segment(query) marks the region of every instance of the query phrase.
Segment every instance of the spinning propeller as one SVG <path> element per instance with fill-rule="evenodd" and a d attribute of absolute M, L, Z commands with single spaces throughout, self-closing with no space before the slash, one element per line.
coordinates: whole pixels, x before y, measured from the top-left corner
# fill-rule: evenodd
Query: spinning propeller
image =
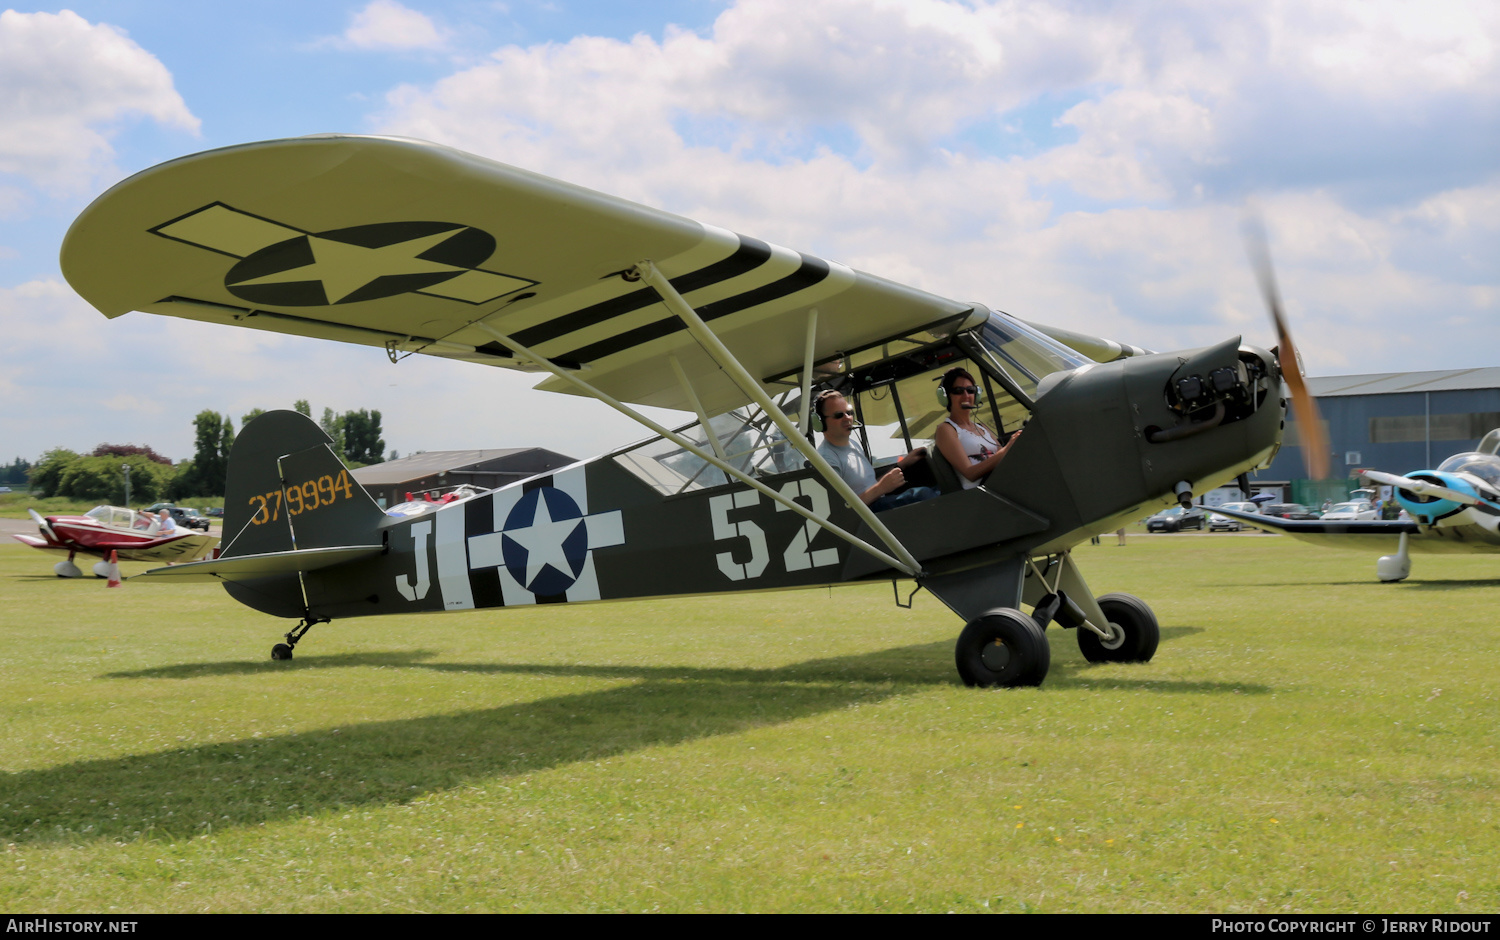
<path fill-rule="evenodd" d="M 1366 470 L 1362 475 L 1367 479 L 1413 493 L 1419 496 L 1432 497 L 1470 506 L 1479 505 L 1482 501 L 1476 496 L 1458 491 L 1442 485 L 1418 478 L 1402 476 L 1378 471 Z"/>
<path fill-rule="evenodd" d="M 38 525 L 49 540 L 55 542 L 59 542 L 47 520 L 43 517 L 34 509 L 28 509 L 29 515 Z"/>
<path fill-rule="evenodd" d="M 1277 335 L 1278 346 L 1275 351 L 1288 389 L 1300 436 L 1300 445 L 1308 478 L 1318 480 L 1327 479 L 1329 472 L 1329 441 L 1315 402 L 1304 380 L 1301 365 L 1284 312 L 1271 263 L 1266 232 L 1259 215 L 1251 213 L 1245 217 L 1243 232 L 1247 250 Z"/>

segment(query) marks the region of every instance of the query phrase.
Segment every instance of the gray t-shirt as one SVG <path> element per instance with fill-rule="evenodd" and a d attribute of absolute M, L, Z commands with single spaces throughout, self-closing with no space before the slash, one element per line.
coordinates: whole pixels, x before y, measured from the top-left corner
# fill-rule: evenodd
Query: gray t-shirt
<path fill-rule="evenodd" d="M 862 494 L 876 483 L 876 478 L 872 467 L 861 449 L 853 444 L 840 447 L 832 444 L 825 439 L 817 448 L 818 452 L 846 482 L 856 494 Z"/>

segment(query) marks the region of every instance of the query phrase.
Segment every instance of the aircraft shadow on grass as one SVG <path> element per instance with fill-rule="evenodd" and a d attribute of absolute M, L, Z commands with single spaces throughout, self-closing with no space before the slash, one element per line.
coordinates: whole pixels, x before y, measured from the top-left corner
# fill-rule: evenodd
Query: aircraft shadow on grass
<path fill-rule="evenodd" d="M 482 781 L 774 725 L 908 694 L 920 687 L 952 686 L 949 643 L 936 642 L 762 669 L 621 665 L 434 663 L 431 650 L 313 657 L 275 665 L 277 669 L 380 666 L 482 674 L 539 674 L 640 680 L 631 685 L 459 713 L 365 723 L 264 738 L 199 745 L 151 754 L 79 762 L 0 776 L 0 840 L 21 844 L 62 844 L 96 840 L 183 839 L 217 829 L 245 827 L 339 809 L 398 804 L 435 792 Z M 1088 679 L 1088 663 L 1063 663 L 1062 689 L 1074 684 L 1168 692 L 1217 693 L 1264 691 L 1232 683 L 1157 681 L 1141 678 Z M 110 675 L 114 678 L 186 678 L 260 672 L 259 662 L 184 665 Z"/>

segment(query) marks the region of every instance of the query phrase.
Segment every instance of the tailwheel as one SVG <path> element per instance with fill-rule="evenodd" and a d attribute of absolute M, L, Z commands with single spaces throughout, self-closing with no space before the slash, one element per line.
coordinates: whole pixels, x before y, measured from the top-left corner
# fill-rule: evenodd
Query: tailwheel
<path fill-rule="evenodd" d="M 1145 602 L 1131 594 L 1114 593 L 1100 596 L 1097 601 L 1109 624 L 1110 637 L 1101 637 L 1086 625 L 1078 628 L 1078 641 L 1081 652 L 1088 661 L 1096 663 L 1109 662 L 1146 662 L 1152 659 L 1158 647 L 1160 635 L 1159 626 L 1154 614 Z"/>
<path fill-rule="evenodd" d="M 968 623 L 958 638 L 955 651 L 957 669 L 964 683 L 971 687 L 1011 687 L 1040 685 L 1050 668 L 1050 647 L 1045 636 L 1033 618 L 1014 608 L 998 608 L 989 611 Z"/>
<path fill-rule="evenodd" d="M 273 646 L 271 657 L 274 660 L 289 660 L 293 658 L 293 648 L 315 624 L 331 622 L 327 617 L 316 617 L 309 614 L 285 635 L 286 642 L 277 644 Z"/>

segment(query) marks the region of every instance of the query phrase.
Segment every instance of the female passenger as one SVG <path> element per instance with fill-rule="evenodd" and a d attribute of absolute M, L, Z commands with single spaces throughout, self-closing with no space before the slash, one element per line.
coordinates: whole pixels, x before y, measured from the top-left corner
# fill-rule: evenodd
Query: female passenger
<path fill-rule="evenodd" d="M 974 488 L 1000 463 L 1019 437 L 1020 431 L 1014 432 L 1003 446 L 999 444 L 996 434 L 985 425 L 975 420 L 973 414 L 979 407 L 979 389 L 970 373 L 962 367 L 955 367 L 944 374 L 940 382 L 939 398 L 948 406 L 949 417 L 938 426 L 935 435 L 935 445 L 957 474 L 964 489 Z"/>

